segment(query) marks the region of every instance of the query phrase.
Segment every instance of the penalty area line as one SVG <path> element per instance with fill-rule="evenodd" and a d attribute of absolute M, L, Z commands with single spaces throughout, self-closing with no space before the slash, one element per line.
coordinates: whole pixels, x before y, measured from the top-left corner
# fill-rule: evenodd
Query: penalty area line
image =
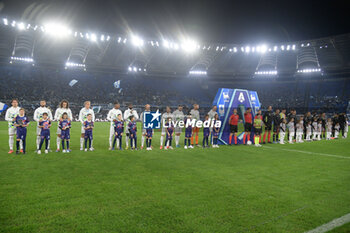
<path fill-rule="evenodd" d="M 333 229 L 341 226 L 350 222 L 350 213 L 339 218 L 335 219 L 312 230 L 305 232 L 306 233 L 322 233 L 327 232 Z"/>
<path fill-rule="evenodd" d="M 331 157 L 346 159 L 350 159 L 350 157 L 343 156 L 339 155 L 330 154 L 314 152 L 306 151 L 291 149 L 282 148 L 278 147 L 278 148 L 267 146 L 262 146 L 261 148 L 277 149 L 280 150 L 292 152 L 295 152 L 307 154 L 311 154 L 324 156 Z"/>

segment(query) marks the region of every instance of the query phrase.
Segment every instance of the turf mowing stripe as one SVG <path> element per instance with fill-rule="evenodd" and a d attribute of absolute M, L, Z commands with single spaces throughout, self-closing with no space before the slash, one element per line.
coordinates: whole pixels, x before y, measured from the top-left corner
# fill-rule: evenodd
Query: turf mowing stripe
<path fill-rule="evenodd" d="M 305 232 L 306 233 L 322 233 L 327 232 L 337 227 L 339 227 L 350 222 L 350 213 L 338 218 L 333 220 L 328 223 L 322 225 L 312 230 Z"/>
<path fill-rule="evenodd" d="M 297 150 L 293 149 L 287 149 L 278 147 L 278 148 L 267 146 L 263 146 L 262 148 L 276 149 L 281 150 L 292 152 L 296 152 L 308 154 L 322 155 L 323 156 L 333 157 L 345 159 L 350 159 L 350 157 L 343 156 L 339 155 L 328 154 L 322 153 L 313 152 Z"/>

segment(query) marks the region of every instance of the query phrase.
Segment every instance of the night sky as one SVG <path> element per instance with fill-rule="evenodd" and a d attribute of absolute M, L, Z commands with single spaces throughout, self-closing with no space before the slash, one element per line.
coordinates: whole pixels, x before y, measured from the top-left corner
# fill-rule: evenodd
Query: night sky
<path fill-rule="evenodd" d="M 63 22 L 73 29 L 94 32 L 104 32 L 126 35 L 131 32 L 146 38 L 164 38 L 176 40 L 183 37 L 193 38 L 199 42 L 242 43 L 277 42 L 311 39 L 346 33 L 350 33 L 350 1 L 288 1 L 284 0 L 276 1 L 253 1 L 245 0 L 237 1 L 233 0 L 229 1 L 200 0 L 188 1 L 181 0 L 175 1 L 158 0 L 146 1 L 122 0 L 91 1 L 85 0 L 73 1 L 60 0 L 52 1 L 6 0 L 0 4 L 1 14 L 10 18 L 27 20 L 42 23 L 54 20 Z"/>

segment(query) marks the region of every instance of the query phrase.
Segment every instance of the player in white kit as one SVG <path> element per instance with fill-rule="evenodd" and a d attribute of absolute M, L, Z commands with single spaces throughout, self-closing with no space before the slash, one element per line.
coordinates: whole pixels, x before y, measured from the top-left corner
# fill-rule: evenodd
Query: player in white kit
<path fill-rule="evenodd" d="M 107 116 L 107 120 L 111 122 L 110 124 L 109 141 L 109 150 L 113 149 L 112 148 L 112 144 L 113 138 L 115 134 L 114 121 L 116 121 L 118 118 L 119 113 L 122 116 L 123 113 L 122 112 L 120 109 L 120 104 L 117 102 L 114 103 L 114 108 L 109 111 Z M 119 148 L 119 140 L 117 140 L 117 148 Z"/>
<path fill-rule="evenodd" d="M 171 109 L 168 105 L 166 108 L 166 112 L 162 114 L 161 120 L 161 124 L 162 128 L 160 142 L 160 149 L 164 148 L 163 147 L 163 143 L 164 137 L 166 134 L 166 127 L 164 127 L 165 123 L 169 120 L 169 117 L 173 122 L 173 117 L 174 117 L 172 113 L 171 114 Z"/>
<path fill-rule="evenodd" d="M 41 100 L 40 103 L 40 107 L 39 107 L 34 111 L 34 115 L 33 118 L 37 123 L 37 129 L 36 133 L 37 133 L 36 143 L 38 152 L 40 143 L 41 139 L 41 135 L 40 137 L 41 132 L 41 128 L 39 128 L 39 124 L 42 120 L 44 112 L 48 114 L 48 120 L 53 120 L 53 118 L 52 113 L 50 109 L 46 107 L 46 102 L 45 100 Z M 48 142 L 48 150 L 50 150 L 50 139 Z"/>
<path fill-rule="evenodd" d="M 93 110 L 93 109 L 89 108 L 91 107 L 91 102 L 89 101 L 85 101 L 84 103 L 84 107 L 80 110 L 79 115 L 79 120 L 82 124 L 81 129 L 80 148 L 81 152 L 83 149 L 84 141 L 85 131 L 84 126 L 84 122 L 88 120 L 87 119 L 88 114 L 91 114 L 92 118 L 92 122 L 96 121 L 95 120 L 95 114 Z M 90 148 L 93 150 L 93 147 Z M 92 147 L 92 143 L 91 141 L 91 145 Z"/>
<path fill-rule="evenodd" d="M 129 104 L 127 110 L 125 110 L 124 115 L 124 119 L 126 123 L 126 128 L 125 132 L 126 138 L 126 149 L 128 149 L 129 141 L 130 132 L 129 131 L 129 127 L 128 125 L 130 121 L 130 116 L 134 116 L 136 122 L 139 118 L 139 116 L 136 110 L 133 109 L 133 105 L 131 104 Z"/>
<path fill-rule="evenodd" d="M 14 152 L 13 150 L 14 142 L 14 136 L 16 133 L 16 128 L 13 121 L 15 117 L 19 114 L 20 107 L 18 105 L 18 101 L 17 99 L 13 99 L 11 103 L 12 106 L 11 107 L 7 109 L 5 116 L 5 120 L 8 121 L 8 124 L 9 146 L 10 149 L 8 153 L 10 154 Z M 22 148 L 21 149 L 22 151 Z"/>
<path fill-rule="evenodd" d="M 146 135 L 146 129 L 143 128 L 143 120 L 144 114 L 145 112 L 149 112 L 151 111 L 151 107 L 148 103 L 147 105 L 146 103 L 144 111 L 142 112 L 140 116 L 140 120 L 142 123 L 142 129 L 141 144 L 141 149 L 143 149 L 144 145 L 144 143 Z"/>
<path fill-rule="evenodd" d="M 61 139 L 61 130 L 59 127 L 59 123 L 62 117 L 63 113 L 67 113 L 68 117 L 68 120 L 71 121 L 72 119 L 72 113 L 70 107 L 69 109 L 69 104 L 67 100 L 62 100 L 59 106 L 60 107 L 56 109 L 55 113 L 54 120 L 58 122 L 57 127 L 57 147 L 56 152 L 58 152 L 60 151 Z"/>
<path fill-rule="evenodd" d="M 185 116 L 183 112 L 183 106 L 179 105 L 177 111 L 176 109 L 173 113 L 174 120 L 177 122 L 182 121 L 184 121 Z M 175 128 L 175 139 L 176 147 L 180 147 L 179 143 L 180 139 L 180 134 L 181 136 L 182 130 L 184 128 L 179 127 L 177 123 L 177 126 Z"/>
<path fill-rule="evenodd" d="M 198 142 L 199 138 L 199 132 L 200 128 L 198 127 L 194 127 L 192 133 L 191 141 L 191 145 L 194 146 L 194 140 L 196 146 L 199 146 Z M 199 105 L 194 103 L 193 108 L 190 112 L 190 114 L 192 117 L 196 122 L 199 120 L 200 120 Z"/>
<path fill-rule="evenodd" d="M 216 114 L 218 114 L 217 111 L 217 106 L 214 105 L 210 111 L 208 112 L 209 120 L 213 120 Z M 212 135 L 212 127 L 209 128 L 209 129 Z M 213 137 L 211 137 L 211 145 L 213 142 Z"/>

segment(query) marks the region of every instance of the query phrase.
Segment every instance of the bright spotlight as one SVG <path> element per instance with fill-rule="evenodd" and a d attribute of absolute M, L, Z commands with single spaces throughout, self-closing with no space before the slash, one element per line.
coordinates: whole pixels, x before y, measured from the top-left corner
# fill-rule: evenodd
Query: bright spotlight
<path fill-rule="evenodd" d="M 131 40 L 133 45 L 137 47 L 139 47 L 143 46 L 144 42 L 140 37 L 136 36 L 132 36 Z"/>
<path fill-rule="evenodd" d="M 167 40 L 163 40 L 163 45 L 165 48 L 169 48 L 169 42 Z"/>
<path fill-rule="evenodd" d="M 181 45 L 182 49 L 186 52 L 194 52 L 192 51 L 196 50 L 197 46 L 197 43 L 193 40 L 188 40 L 184 41 Z"/>
<path fill-rule="evenodd" d="M 245 47 L 245 52 L 248 53 L 250 52 L 250 47 L 248 46 Z"/>
<path fill-rule="evenodd" d="M 8 21 L 7 18 L 3 18 L 3 21 L 4 25 L 8 25 Z"/>
<path fill-rule="evenodd" d="M 90 36 L 91 41 L 96 42 L 97 40 L 97 38 L 96 34 L 91 34 L 91 38 Z"/>
<path fill-rule="evenodd" d="M 19 30 L 24 30 L 25 28 L 25 26 L 23 22 L 19 23 L 18 22 L 17 26 Z"/>
<path fill-rule="evenodd" d="M 56 23 L 49 23 L 45 25 L 44 29 L 45 29 L 44 31 L 52 36 L 56 37 L 61 38 L 65 37 L 71 34 L 71 30 L 67 27 L 64 25 Z"/>
<path fill-rule="evenodd" d="M 263 53 L 265 53 L 267 50 L 267 46 L 266 45 L 262 45 L 260 48 L 260 52 Z"/>

